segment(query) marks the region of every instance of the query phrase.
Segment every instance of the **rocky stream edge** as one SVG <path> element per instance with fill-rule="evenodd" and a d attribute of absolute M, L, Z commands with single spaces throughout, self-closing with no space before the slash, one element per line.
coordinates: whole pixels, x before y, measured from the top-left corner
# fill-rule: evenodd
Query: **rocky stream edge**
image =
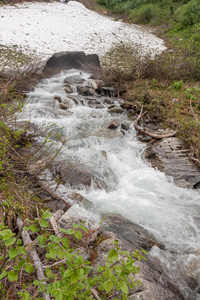
<path fill-rule="evenodd" d="M 153 166 L 166 173 L 166 175 L 173 177 L 175 182 L 178 186 L 190 188 L 199 188 L 200 182 L 200 174 L 198 169 L 189 159 L 189 151 L 185 147 L 183 141 L 175 137 L 162 139 L 147 147 L 145 151 L 144 156 L 151 162 Z M 113 246 L 111 239 L 118 239 L 120 247 L 124 250 L 144 249 L 148 251 L 155 245 L 163 250 L 164 246 L 155 240 L 145 229 L 120 215 L 112 214 L 106 216 L 108 221 L 106 225 L 98 233 L 99 236 L 110 237 L 101 242 L 96 248 L 97 256 L 94 263 L 94 269 L 99 265 L 104 263 L 108 253 Z M 130 292 L 130 299 L 141 300 L 177 300 L 184 299 L 179 289 L 176 285 L 165 273 L 158 259 L 148 255 L 147 260 L 137 261 L 136 266 L 140 268 L 140 273 L 136 276 L 136 280 L 140 280 L 143 285 Z M 55 219 L 61 227 L 69 227 L 73 222 L 78 223 L 86 221 L 87 226 L 91 229 L 98 228 L 98 225 L 92 217 L 88 215 L 87 206 L 90 205 L 89 201 L 77 193 L 72 196 L 74 203 L 69 209 L 60 199 L 57 195 L 47 189 L 41 194 L 41 198 L 49 197 L 48 206 L 54 214 Z M 44 77 L 49 77 L 58 73 L 63 70 L 72 68 L 81 69 L 84 64 L 92 64 L 100 68 L 100 62 L 97 55 L 87 55 L 83 52 L 64 52 L 54 54 L 47 62 L 43 70 Z M 96 93 L 112 96 L 116 96 L 115 89 L 108 87 L 104 87 L 99 81 L 94 79 L 93 84 L 89 85 L 83 82 L 79 87 L 79 93 L 84 96 L 91 97 Z M 90 185 L 91 177 L 86 173 L 73 170 L 66 179 L 68 184 L 75 186 L 81 184 Z M 126 124 L 120 124 L 112 121 L 108 128 L 114 130 L 120 126 L 122 134 L 126 128 Z M 111 113 L 124 113 L 124 108 L 123 104 L 120 106 L 111 105 L 110 110 Z M 66 93 L 71 93 L 71 83 L 78 82 L 79 78 L 71 78 L 66 84 Z M 61 99 L 54 99 L 60 103 L 60 107 L 67 115 L 68 103 L 62 103 Z M 149 141 L 149 137 L 139 136 L 138 138 L 144 142 Z M 198 285 L 194 278 L 189 278 L 194 288 Z M 132 105 L 125 110 L 133 109 Z M 62 167 L 59 170 L 62 178 Z M 80 212 L 77 217 L 77 207 Z M 94 243 L 96 235 L 91 242 Z M 64 176 L 61 180 L 65 181 Z M 86 258 L 88 253 L 85 253 Z"/>

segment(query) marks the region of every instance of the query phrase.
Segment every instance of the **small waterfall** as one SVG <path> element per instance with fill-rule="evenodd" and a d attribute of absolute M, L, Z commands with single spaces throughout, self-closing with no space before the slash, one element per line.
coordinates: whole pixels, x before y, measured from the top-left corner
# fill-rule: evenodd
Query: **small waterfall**
<path fill-rule="evenodd" d="M 133 124 L 127 117 L 125 113 L 112 115 L 108 111 L 108 105 L 105 97 L 94 96 L 85 101 L 83 96 L 73 94 L 78 92 L 75 86 L 72 95 L 67 95 L 64 90 L 64 78 L 73 74 L 77 74 L 77 70 L 69 70 L 51 78 L 41 81 L 33 92 L 29 93 L 26 105 L 23 112 L 20 116 L 21 120 L 27 119 L 38 124 L 47 123 L 52 124 L 65 135 L 65 142 L 62 154 L 63 160 L 78 161 L 81 167 L 85 170 L 103 186 L 102 190 L 93 182 L 89 188 L 82 187 L 80 193 L 93 203 L 93 208 L 96 213 L 102 214 L 115 212 L 121 214 L 134 222 L 143 226 L 159 241 L 165 245 L 165 251 L 155 247 L 151 250 L 151 255 L 158 257 L 166 268 L 175 283 L 179 285 L 187 300 L 200 299 L 200 191 L 181 188 L 176 186 L 171 178 L 167 178 L 165 174 L 154 169 L 141 157 L 145 146 L 137 140 Z M 128 130 L 122 133 L 119 128 L 115 130 L 109 130 L 108 125 L 113 119 L 120 124 L 126 123 Z M 59 103 L 55 101 L 55 96 L 61 97 L 63 102 L 70 101 L 71 107 L 66 111 L 59 108 Z M 83 72 L 82 77 L 89 81 L 89 74 Z M 118 99 L 111 99 L 117 104 Z"/>

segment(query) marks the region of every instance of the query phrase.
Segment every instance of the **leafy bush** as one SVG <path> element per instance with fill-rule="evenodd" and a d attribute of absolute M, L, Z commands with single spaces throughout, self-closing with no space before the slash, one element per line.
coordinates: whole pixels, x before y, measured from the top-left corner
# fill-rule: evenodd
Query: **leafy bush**
<path fill-rule="evenodd" d="M 178 16 L 177 18 L 179 22 L 182 27 L 186 27 L 191 26 L 200 22 L 200 5 L 198 0 L 192 0 L 183 6 L 178 9 L 176 13 Z"/>
<path fill-rule="evenodd" d="M 42 216 L 31 220 L 17 220 L 18 228 L 18 236 L 0 222 L 0 243 L 3 250 L 0 259 L 1 263 L 0 270 L 0 283 L 2 296 L 6 294 L 6 285 L 9 283 L 17 283 L 17 289 L 13 293 L 14 299 L 17 295 L 22 299 L 40 299 L 48 294 L 56 300 L 93 299 L 92 294 L 95 292 L 100 295 L 101 299 L 106 299 L 117 291 L 121 291 L 120 299 L 128 299 L 129 288 L 132 289 L 141 282 L 135 281 L 133 276 L 139 272 L 139 268 L 134 266 L 134 262 L 145 258 L 142 253 L 148 254 L 143 250 L 141 253 L 137 250 L 132 253 L 128 251 L 122 251 L 118 246 L 118 242 L 114 240 L 114 247 L 108 254 L 106 262 L 104 266 L 98 266 L 97 272 L 94 273 L 90 261 L 84 259 L 79 250 L 81 242 L 85 245 L 84 236 L 88 235 L 88 229 L 83 225 L 79 225 L 73 222 L 73 228 L 67 230 L 60 228 L 60 232 L 53 234 L 49 230 L 49 225 L 47 220 L 53 216 L 47 211 L 43 211 Z M 38 280 L 35 274 L 35 270 L 38 275 L 38 260 L 37 255 L 34 257 L 30 254 L 36 250 L 33 245 L 37 245 L 38 250 L 41 252 L 42 268 L 45 272 L 45 276 L 43 280 Z M 35 240 L 26 246 L 27 238 L 26 230 L 36 236 Z M 26 277 L 26 281 L 21 280 L 22 276 Z M 34 295 L 31 295 L 31 290 L 34 290 Z M 32 256 L 33 262 L 30 259 Z"/>

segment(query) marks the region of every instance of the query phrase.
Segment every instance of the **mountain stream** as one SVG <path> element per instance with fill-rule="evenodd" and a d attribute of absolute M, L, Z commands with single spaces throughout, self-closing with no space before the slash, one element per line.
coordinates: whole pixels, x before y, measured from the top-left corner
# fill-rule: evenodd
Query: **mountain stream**
<path fill-rule="evenodd" d="M 68 192 L 76 190 L 94 204 L 91 209 L 97 217 L 109 213 L 118 213 L 145 228 L 160 242 L 165 245 L 164 251 L 155 246 L 150 250 L 150 255 L 158 257 L 168 274 L 180 288 L 186 299 L 191 300 L 200 299 L 200 191 L 177 187 L 173 182 L 172 178 L 167 178 L 164 173 L 152 168 L 142 155 L 146 145 L 138 141 L 134 127 L 134 122 L 128 118 L 126 112 L 118 114 L 110 114 L 108 106 L 114 103 L 117 107 L 122 100 L 96 95 L 88 97 L 79 95 L 75 84 L 71 94 L 65 93 L 64 78 L 77 74 L 87 81 L 91 81 L 90 75 L 82 71 L 74 70 L 67 70 L 51 78 L 42 80 L 35 88 L 33 92 L 28 93 L 27 102 L 20 116 L 20 121 L 29 120 L 39 126 L 44 123 L 53 124 L 53 128 L 57 128 L 65 137 L 64 147 L 61 154 L 63 160 L 76 163 L 94 178 L 90 186 L 73 187 L 60 185 L 58 192 L 68 200 Z M 69 115 L 62 115 L 59 102 L 53 98 L 58 95 L 62 100 L 70 102 Z M 108 129 L 109 124 L 114 120 L 120 125 L 115 129 Z"/>

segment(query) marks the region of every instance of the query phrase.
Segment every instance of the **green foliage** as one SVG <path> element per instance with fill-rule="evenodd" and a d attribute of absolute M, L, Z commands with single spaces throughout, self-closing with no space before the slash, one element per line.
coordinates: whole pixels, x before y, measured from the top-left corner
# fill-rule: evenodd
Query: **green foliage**
<path fill-rule="evenodd" d="M 172 84 L 173 88 L 177 90 L 180 90 L 183 86 L 183 81 L 181 80 L 179 81 L 174 81 Z"/>
<path fill-rule="evenodd" d="M 198 0 L 191 0 L 193 1 L 189 1 L 188 3 L 177 9 L 176 13 L 177 15 L 177 19 L 180 24 L 181 27 L 187 27 L 191 26 L 200 22 L 200 5 Z"/>
<path fill-rule="evenodd" d="M 107 0 L 96 0 L 100 5 L 104 5 L 107 9 L 114 13 L 121 14 L 127 16 L 128 20 L 138 23 L 157 25 L 160 24 L 167 24 L 171 27 L 176 28 L 181 28 L 191 26 L 200 22 L 200 9 L 199 0 L 170 0 L 168 1 L 162 0 Z"/>
<path fill-rule="evenodd" d="M 141 253 L 147 254 L 144 250 L 140 252 L 136 250 L 131 253 L 128 251 L 122 251 L 118 246 L 118 241 L 113 241 L 114 247 L 108 254 L 105 265 L 99 266 L 95 273 L 89 260 L 84 260 L 83 256 L 79 253 L 78 242 L 83 240 L 83 232 L 88 233 L 87 228 L 83 225 L 73 224 L 73 229 L 61 229 L 61 232 L 65 232 L 62 237 L 51 234 L 45 228 L 51 215 L 48 211 L 44 211 L 41 218 L 35 218 L 34 221 L 28 220 L 24 221 L 24 230 L 37 234 L 37 240 L 41 248 L 44 249 L 43 259 L 46 267 L 44 266 L 47 284 L 39 281 L 35 277 L 35 267 L 29 258 L 28 254 L 31 248 L 23 246 L 23 241 L 21 240 L 20 231 L 17 235 L 0 222 L 0 243 L 3 250 L 0 258 L 1 262 L 0 269 L 0 282 L 2 287 L 1 291 L 2 295 L 6 293 L 4 286 L 9 282 L 18 282 L 18 296 L 22 299 L 35 299 L 37 293 L 37 299 L 40 299 L 40 294 L 44 292 L 50 295 L 54 299 L 58 300 L 81 299 L 93 299 L 92 294 L 92 289 L 95 289 L 99 294 L 102 300 L 105 299 L 117 291 L 121 291 L 120 299 L 128 299 L 129 290 L 141 283 L 134 280 L 134 275 L 139 272 L 139 268 L 133 266 L 136 260 L 146 259 Z M 20 284 L 20 278 L 24 274 L 30 274 L 27 284 Z M 32 288 L 36 289 L 34 298 L 29 292 Z M 13 241 L 8 244 L 5 243 L 9 240 Z"/>

